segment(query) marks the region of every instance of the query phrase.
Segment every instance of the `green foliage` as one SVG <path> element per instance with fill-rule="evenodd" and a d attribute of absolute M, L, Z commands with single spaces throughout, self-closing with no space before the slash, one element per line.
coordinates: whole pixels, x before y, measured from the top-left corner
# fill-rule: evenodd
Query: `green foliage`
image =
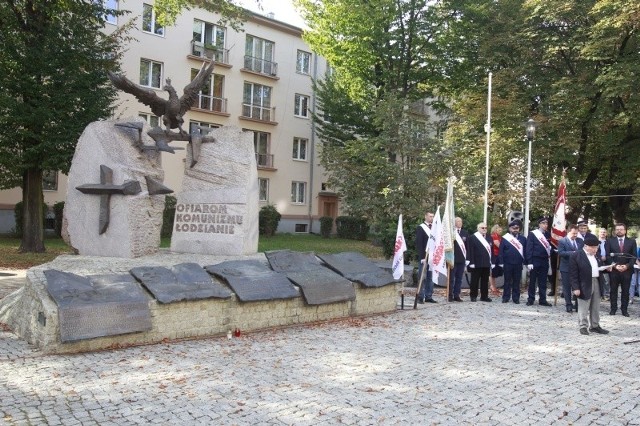
<path fill-rule="evenodd" d="M 378 259 L 382 259 L 382 253 L 380 247 L 372 245 L 370 241 L 360 241 L 334 238 L 326 239 L 314 234 L 301 234 L 279 233 L 275 235 L 267 238 L 259 238 L 258 251 L 262 252 L 285 249 L 303 252 L 313 252 L 321 254 L 332 254 L 351 251 L 361 253 L 369 258 Z"/>
<path fill-rule="evenodd" d="M 171 237 L 173 229 L 174 223 L 176 203 L 177 201 L 176 197 L 171 195 L 165 195 L 165 204 L 163 212 L 163 222 L 161 230 L 161 237 Z"/>
<path fill-rule="evenodd" d="M 365 218 L 349 216 L 338 216 L 336 219 L 337 237 L 339 238 L 359 240 L 366 240 L 369 232 L 369 226 Z"/>
<path fill-rule="evenodd" d="M 158 0 L 153 3 L 159 23 L 165 26 L 170 26 L 174 25 L 182 10 L 188 10 L 194 7 L 201 8 L 222 15 L 221 23 L 232 27 L 237 30 L 241 28 L 242 21 L 247 19 L 247 15 L 241 8 L 230 1 L 222 0 Z M 256 3 L 260 4 L 260 0 L 256 0 Z"/>
<path fill-rule="evenodd" d="M 61 237 L 62 225 L 63 219 L 63 215 L 65 203 L 64 201 L 59 201 L 61 202 L 56 202 L 53 206 L 53 210 L 55 218 L 55 234 L 57 237 Z"/>
<path fill-rule="evenodd" d="M 388 218 L 385 222 L 380 225 L 380 230 L 378 233 L 378 238 L 381 243 L 384 257 L 388 259 L 393 257 L 395 245 L 397 229 L 397 218 Z M 421 219 L 405 218 L 403 220 L 403 233 L 405 240 L 407 250 L 404 254 L 404 258 L 405 264 L 409 264 L 416 259 L 415 240 L 415 232 L 416 228 L 421 221 Z"/>
<path fill-rule="evenodd" d="M 281 218 L 281 215 L 273 205 L 266 205 L 261 208 L 259 212 L 259 234 L 265 236 L 273 236 L 277 229 L 279 222 Z"/>
<path fill-rule="evenodd" d="M 333 224 L 333 217 L 324 216 L 319 219 L 320 223 L 321 235 L 324 238 L 329 238 L 332 230 Z"/>

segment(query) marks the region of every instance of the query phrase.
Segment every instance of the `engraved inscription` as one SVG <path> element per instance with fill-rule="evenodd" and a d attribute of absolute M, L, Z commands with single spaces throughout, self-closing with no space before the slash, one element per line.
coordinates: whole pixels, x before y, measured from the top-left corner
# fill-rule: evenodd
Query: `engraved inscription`
<path fill-rule="evenodd" d="M 174 232 L 236 234 L 243 223 L 245 217 L 241 214 L 235 214 L 234 210 L 232 205 L 224 204 L 196 203 L 180 203 L 176 205 L 176 211 L 174 223 Z"/>

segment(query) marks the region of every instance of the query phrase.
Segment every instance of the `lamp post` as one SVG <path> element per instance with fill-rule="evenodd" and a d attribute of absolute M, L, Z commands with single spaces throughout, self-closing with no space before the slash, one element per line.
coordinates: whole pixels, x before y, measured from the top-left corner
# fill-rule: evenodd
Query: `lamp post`
<path fill-rule="evenodd" d="M 527 236 L 529 229 L 529 219 L 530 197 L 531 171 L 531 166 L 532 144 L 535 134 L 536 127 L 536 123 L 533 119 L 529 119 L 526 124 L 526 134 L 528 141 L 528 162 L 527 167 L 526 188 L 525 211 L 524 236 Z"/>

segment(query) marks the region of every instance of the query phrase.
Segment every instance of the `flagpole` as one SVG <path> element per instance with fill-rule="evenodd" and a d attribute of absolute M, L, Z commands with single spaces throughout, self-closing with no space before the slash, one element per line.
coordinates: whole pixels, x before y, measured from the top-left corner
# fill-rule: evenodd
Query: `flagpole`
<path fill-rule="evenodd" d="M 491 102 L 492 80 L 492 75 L 491 71 L 488 75 L 488 88 L 487 111 L 487 121 L 485 125 L 486 139 L 486 149 L 485 172 L 484 204 L 483 217 L 483 221 L 486 225 L 487 221 L 488 201 L 488 190 L 489 168 L 490 137 L 491 131 Z"/>
<path fill-rule="evenodd" d="M 416 294 L 414 301 L 414 309 L 417 309 L 419 295 L 421 290 L 422 284 L 425 277 L 425 273 L 427 268 L 428 268 L 428 256 L 429 254 L 428 250 L 425 250 L 424 264 L 423 265 L 421 273 L 419 278 L 419 282 L 417 287 Z"/>

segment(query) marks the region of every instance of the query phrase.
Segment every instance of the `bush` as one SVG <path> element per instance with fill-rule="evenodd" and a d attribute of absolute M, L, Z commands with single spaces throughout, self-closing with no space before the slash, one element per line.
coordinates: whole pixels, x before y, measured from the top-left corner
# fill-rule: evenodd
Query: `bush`
<path fill-rule="evenodd" d="M 177 200 L 175 196 L 167 195 L 165 197 L 165 205 L 163 213 L 163 222 L 161 230 L 161 237 L 171 237 L 173 229 L 175 214 L 175 209 Z"/>
<path fill-rule="evenodd" d="M 56 237 L 61 237 L 62 224 L 63 220 L 63 214 L 65 203 L 63 200 L 54 204 L 53 208 L 55 224 L 54 227 Z"/>
<path fill-rule="evenodd" d="M 338 216 L 336 219 L 337 234 L 338 238 L 361 240 L 366 240 L 369 230 L 369 226 L 366 219 L 350 216 Z"/>
<path fill-rule="evenodd" d="M 397 230 L 397 218 L 393 218 L 386 221 L 381 227 L 378 237 L 382 244 L 383 255 L 388 259 L 393 257 Z M 404 260 L 405 264 L 409 264 L 411 261 L 416 259 L 415 242 L 415 230 L 417 225 L 414 224 L 421 222 L 419 219 L 403 218 L 403 232 L 407 249 L 407 250 L 404 254 Z"/>
<path fill-rule="evenodd" d="M 267 205 L 262 207 L 259 213 L 259 234 L 266 236 L 273 236 L 277 230 L 281 215 L 273 205 Z"/>
<path fill-rule="evenodd" d="M 320 224 L 321 236 L 324 238 L 329 238 L 332 230 L 333 224 L 333 218 L 331 217 L 324 216 L 319 219 L 320 220 Z"/>

